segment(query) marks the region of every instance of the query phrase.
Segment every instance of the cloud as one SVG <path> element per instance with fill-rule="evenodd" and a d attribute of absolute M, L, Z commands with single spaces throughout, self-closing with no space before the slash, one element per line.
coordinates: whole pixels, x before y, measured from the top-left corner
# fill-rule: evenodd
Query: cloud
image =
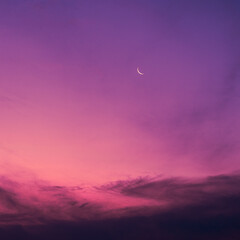
<path fill-rule="evenodd" d="M 106 212 L 104 207 L 82 197 L 77 197 L 72 189 L 64 186 L 54 186 L 43 184 L 34 185 L 35 189 L 31 190 L 31 194 L 26 194 L 19 184 L 6 178 L 2 178 L 0 192 L 0 237 L 6 240 L 15 239 L 36 239 L 41 240 L 56 239 L 61 240 L 66 239 L 70 240 L 81 239 L 107 239 L 111 240 L 130 239 L 166 239 L 170 240 L 177 239 L 206 239 L 213 240 L 238 239 L 240 226 L 240 191 L 239 187 L 240 175 L 236 174 L 211 176 L 204 179 L 160 178 L 141 177 L 132 180 L 112 182 L 96 188 L 95 191 L 101 191 L 107 195 L 124 196 L 134 199 L 137 203 L 141 199 L 150 199 L 160 204 L 144 205 L 121 208 L 117 207 L 111 211 Z"/>
<path fill-rule="evenodd" d="M 44 224 L 53 221 L 74 221 L 91 218 L 99 213 L 99 206 L 93 202 L 89 202 L 83 197 L 77 196 L 74 192 L 82 190 L 76 187 L 70 188 L 62 186 L 53 186 L 40 183 L 25 184 L 12 181 L 2 176 L 0 187 L 0 225 L 21 225 Z"/>
<path fill-rule="evenodd" d="M 240 175 L 236 174 L 231 175 L 222 175 L 212 176 L 202 179 L 171 178 L 161 179 L 156 180 L 147 178 L 143 178 L 127 181 L 120 181 L 102 186 L 100 189 L 114 193 L 119 193 L 126 196 L 138 198 L 151 199 L 158 201 L 161 204 L 159 208 L 160 211 L 167 209 L 168 210 L 174 208 L 205 205 L 213 205 L 213 209 L 215 209 L 219 203 L 225 199 L 232 200 L 240 197 L 240 191 L 239 187 L 240 181 Z M 221 212 L 234 210 L 230 204 L 230 206 L 218 207 L 217 211 Z"/>

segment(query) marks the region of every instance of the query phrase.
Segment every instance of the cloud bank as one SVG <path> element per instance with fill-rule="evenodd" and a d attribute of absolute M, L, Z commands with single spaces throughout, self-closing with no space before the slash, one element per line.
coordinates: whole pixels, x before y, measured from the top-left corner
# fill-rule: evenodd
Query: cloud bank
<path fill-rule="evenodd" d="M 237 239 L 240 233 L 240 208 L 239 204 L 240 198 L 240 174 L 235 174 L 212 176 L 202 179 L 163 178 L 159 179 L 151 179 L 147 177 L 124 181 L 111 182 L 105 185 L 94 187 L 95 191 L 102 194 L 116 196 L 119 200 L 119 195 L 136 200 L 135 206 L 116 207 L 110 210 L 106 201 L 98 202 L 87 199 L 83 188 L 73 187 L 56 186 L 37 184 L 30 186 L 20 186 L 18 183 L 2 177 L 0 191 L 0 235 L 6 239 L 15 239 L 20 234 L 25 239 L 93 239 L 97 237 L 101 239 Z M 142 199 L 149 199 L 156 204 L 137 204 Z M 78 196 L 75 192 L 82 192 Z M 28 187 L 29 192 L 25 191 Z"/>

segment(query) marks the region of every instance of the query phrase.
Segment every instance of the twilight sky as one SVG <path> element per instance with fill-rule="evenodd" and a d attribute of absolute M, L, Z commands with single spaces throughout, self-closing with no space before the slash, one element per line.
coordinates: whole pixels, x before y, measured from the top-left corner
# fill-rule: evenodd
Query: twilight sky
<path fill-rule="evenodd" d="M 240 3 L 236 0 L 107 0 L 0 0 L 0 7 L 0 152 L 0 170 L 2 189 L 19 194 L 25 199 L 30 199 L 27 188 L 33 188 L 43 205 L 49 206 L 55 195 L 48 194 L 53 191 L 67 191 L 67 196 L 86 185 L 85 196 L 95 202 L 110 201 L 113 206 L 117 204 L 128 206 L 145 204 L 158 205 L 159 182 L 174 180 L 174 186 L 181 184 L 186 187 L 186 182 L 175 183 L 176 179 L 190 179 L 197 178 L 201 186 L 208 183 L 209 176 L 217 176 L 240 172 L 240 109 L 240 29 Z M 142 193 L 125 194 L 131 183 L 131 188 L 154 181 L 157 190 L 147 190 L 148 198 L 144 196 L 146 187 Z M 163 195 L 160 202 L 169 206 L 173 202 Z M 22 190 L 15 185 L 25 182 L 26 186 Z M 143 77 L 137 73 L 137 67 L 144 73 Z M 45 198 L 41 196 L 42 187 L 46 193 Z M 6 212 L 11 207 L 3 205 Z M 36 206 L 29 200 L 31 207 Z M 118 196 L 112 197 L 113 192 Z"/>

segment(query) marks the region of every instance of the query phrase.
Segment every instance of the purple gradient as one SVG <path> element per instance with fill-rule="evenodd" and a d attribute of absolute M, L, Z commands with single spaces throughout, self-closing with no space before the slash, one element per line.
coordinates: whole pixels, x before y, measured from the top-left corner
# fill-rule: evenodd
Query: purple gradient
<path fill-rule="evenodd" d="M 237 189 L 239 178 L 236 173 L 240 170 L 240 97 L 240 30 L 240 2 L 233 0 L 203 0 L 199 1 L 181 0 L 97 1 L 57 0 L 1 0 L 0 5 L 0 134 L 0 173 L 1 177 L 0 194 L 0 211 L 8 220 L 0 219 L 0 224 L 28 224 L 32 221 L 37 224 L 53 221 L 79 221 L 83 219 L 100 219 L 114 217 L 146 215 L 201 204 L 203 199 L 212 206 L 208 193 L 220 203 L 225 196 L 240 195 Z M 137 67 L 144 73 L 143 77 L 137 73 Z M 227 180 L 223 176 L 234 180 L 234 186 Z M 215 212 L 222 213 L 221 206 Z M 72 190 L 72 186 L 77 186 L 78 190 Z M 21 214 L 28 217 L 21 218 Z"/>

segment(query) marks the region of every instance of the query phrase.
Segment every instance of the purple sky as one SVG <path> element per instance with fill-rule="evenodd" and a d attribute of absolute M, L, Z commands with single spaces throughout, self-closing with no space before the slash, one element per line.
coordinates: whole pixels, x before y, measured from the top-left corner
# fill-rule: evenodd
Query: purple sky
<path fill-rule="evenodd" d="M 182 179 L 190 179 L 190 189 L 195 187 L 201 191 L 209 184 L 214 193 L 235 191 L 228 182 L 223 190 L 217 187 L 219 174 L 238 174 L 240 167 L 240 49 L 239 45 L 240 39 L 240 3 L 236 0 L 113 0 L 0 0 L 0 7 L 0 162 L 1 188 L 14 193 L 35 209 L 29 187 L 35 189 L 33 195 L 42 203 L 47 215 L 55 195 L 51 191 L 64 195 L 68 199 L 75 199 L 72 186 L 87 187 L 84 191 L 84 198 L 94 202 L 94 211 L 101 212 L 121 206 L 150 206 L 161 205 L 172 206 L 172 199 L 164 192 L 160 199 L 157 193 L 164 182 L 172 189 L 180 185 L 187 189 L 186 196 L 193 193 Z M 56 206 L 66 206 L 66 211 L 58 218 L 62 219 L 74 210 L 60 198 Z M 18 199 L 19 208 L 15 211 L 31 211 Z M 49 186 L 45 197 L 41 195 L 42 187 Z M 183 199 L 184 194 L 173 191 L 173 195 Z M 4 203 L 2 209 L 9 214 L 10 207 Z M 217 182 L 213 188 L 210 176 L 215 176 Z M 136 72 L 138 67 L 145 75 L 140 75 Z M 200 181 L 201 187 L 195 185 L 195 181 Z M 81 206 L 85 206 L 85 200 L 80 200 Z M 18 189 L 22 182 L 27 186 Z M 77 194 L 77 200 L 82 193 Z M 98 206 L 103 202 L 104 207 Z"/>
<path fill-rule="evenodd" d="M 232 1 L 138 1 L 55 1 L 1 1 L 1 42 L 1 86 L 0 90 L 2 115 L 1 120 L 1 145 L 3 149 L 9 149 L 16 154 L 3 153 L 7 161 L 30 169 L 44 178 L 63 182 L 70 179 L 75 183 L 80 181 L 99 182 L 132 176 L 146 175 L 179 175 L 183 176 L 204 175 L 235 171 L 239 169 L 239 142 L 240 136 L 239 117 L 239 25 L 239 3 Z M 144 73 L 143 77 L 137 74 L 137 67 Z M 64 172 L 67 179 L 61 179 Z"/>

